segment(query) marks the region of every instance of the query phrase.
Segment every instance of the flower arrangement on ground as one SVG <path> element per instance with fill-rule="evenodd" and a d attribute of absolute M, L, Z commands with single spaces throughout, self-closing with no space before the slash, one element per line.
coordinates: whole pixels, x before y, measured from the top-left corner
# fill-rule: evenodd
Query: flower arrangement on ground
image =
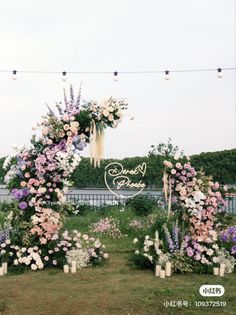
<path fill-rule="evenodd" d="M 138 248 L 135 253 L 145 259 L 137 258 L 133 259 L 143 266 L 152 267 L 157 263 L 168 260 L 172 261 L 175 271 L 183 272 L 192 271 L 202 273 L 212 273 L 213 267 L 223 262 L 226 266 L 225 272 L 233 272 L 235 265 L 235 261 L 234 257 L 236 250 L 236 246 L 232 243 L 236 240 L 234 227 L 230 227 L 224 231 L 221 231 L 221 225 L 217 220 L 217 214 L 222 211 L 222 206 L 225 206 L 224 194 L 227 190 L 227 187 L 220 188 L 218 181 L 214 183 L 210 177 L 205 176 L 202 170 L 197 172 L 191 164 L 189 158 L 183 157 L 176 157 L 175 161 L 164 161 L 165 169 L 163 177 L 164 185 L 164 192 L 168 209 L 165 222 L 157 232 L 162 236 L 157 240 L 149 235 L 137 241 Z M 175 200 L 175 211 L 171 212 L 171 208 L 173 197 Z M 224 243 L 228 241 L 228 249 Z M 180 227 L 178 222 L 181 222 Z"/>
<path fill-rule="evenodd" d="M 110 217 L 107 217 L 100 219 L 98 222 L 94 223 L 90 226 L 90 231 L 91 233 L 100 234 L 112 237 L 113 238 L 120 238 L 123 236 L 124 236 L 120 230 L 119 226 L 119 222 L 117 219 Z"/>

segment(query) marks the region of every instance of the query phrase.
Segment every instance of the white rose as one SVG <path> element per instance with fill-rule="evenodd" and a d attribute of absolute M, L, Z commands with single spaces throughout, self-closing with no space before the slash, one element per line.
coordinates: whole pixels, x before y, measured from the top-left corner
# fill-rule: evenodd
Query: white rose
<path fill-rule="evenodd" d="M 103 112 L 103 116 L 106 117 L 110 116 L 109 115 L 109 111 L 108 110 L 104 110 Z"/>
<path fill-rule="evenodd" d="M 89 238 L 87 234 L 85 234 L 82 236 L 84 240 L 88 240 Z"/>
<path fill-rule="evenodd" d="M 114 119 L 114 117 L 111 113 L 108 117 L 109 122 L 110 121 L 113 121 Z"/>
<path fill-rule="evenodd" d="M 31 267 L 32 270 L 37 270 L 37 268 L 38 268 L 36 264 L 32 264 Z"/>

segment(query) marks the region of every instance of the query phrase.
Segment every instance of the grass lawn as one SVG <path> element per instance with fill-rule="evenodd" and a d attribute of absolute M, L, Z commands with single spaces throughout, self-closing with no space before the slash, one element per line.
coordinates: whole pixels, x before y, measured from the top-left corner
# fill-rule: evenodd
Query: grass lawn
<path fill-rule="evenodd" d="M 64 275 L 61 270 L 51 269 L 35 272 L 29 271 L 19 275 L 10 274 L 0 278 L 0 314 L 7 315 L 80 315 L 111 315 L 115 314 L 119 315 L 178 314 L 182 315 L 187 314 L 236 314 L 236 274 L 229 274 L 222 278 L 211 276 L 191 274 L 185 275 L 174 274 L 171 278 L 163 279 L 156 278 L 150 270 L 136 270 L 128 263 L 129 253 L 133 246 L 131 236 L 124 239 L 113 240 L 108 238 L 103 238 L 110 256 L 109 260 L 104 266 L 86 268 L 75 274 Z M 199 288 L 203 284 L 222 284 L 225 288 L 225 293 L 223 297 L 217 298 L 202 298 L 198 292 Z M 226 301 L 227 307 L 198 307 L 194 305 L 198 301 L 215 301 Z M 75 220 L 69 219 L 66 227 L 75 228 L 80 226 L 82 230 L 86 230 L 87 220 L 83 218 L 79 226 L 80 219 Z M 187 301 L 192 304 L 187 307 L 164 307 L 164 301 Z"/>

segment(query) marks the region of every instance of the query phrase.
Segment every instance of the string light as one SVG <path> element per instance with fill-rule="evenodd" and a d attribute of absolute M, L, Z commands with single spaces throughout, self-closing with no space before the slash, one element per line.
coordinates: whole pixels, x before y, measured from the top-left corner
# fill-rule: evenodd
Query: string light
<path fill-rule="evenodd" d="M 113 78 L 114 81 L 117 82 L 119 78 L 118 77 L 118 72 L 116 71 L 112 74 L 114 75 Z"/>
<path fill-rule="evenodd" d="M 18 71 L 14 70 L 12 72 L 12 80 L 16 80 L 17 78 L 17 72 Z"/>
<path fill-rule="evenodd" d="M 62 74 L 62 79 L 61 77 L 62 81 L 66 81 L 67 80 L 66 75 L 66 71 L 63 71 Z"/>
<path fill-rule="evenodd" d="M 218 78 L 222 78 L 223 76 L 222 70 L 223 69 L 219 68 L 217 70 L 217 76 Z"/>
<path fill-rule="evenodd" d="M 165 80 L 170 80 L 170 75 L 168 70 L 166 70 L 165 73 Z"/>
<path fill-rule="evenodd" d="M 12 79 L 16 80 L 16 74 L 20 73 L 31 74 L 60 74 L 62 77 L 63 81 L 65 80 L 68 74 L 79 74 L 98 75 L 105 74 L 109 75 L 113 74 L 113 77 L 114 81 L 118 81 L 118 74 L 127 74 L 125 75 L 134 74 L 138 75 L 147 74 L 151 74 L 149 75 L 157 74 L 161 74 L 165 73 L 165 79 L 168 80 L 170 79 L 170 72 L 173 73 L 183 73 L 204 72 L 213 72 L 217 71 L 217 76 L 220 78 L 224 77 L 222 72 L 231 71 L 235 71 L 236 69 L 235 67 L 229 67 L 227 68 L 209 68 L 191 69 L 187 69 L 165 70 L 148 70 L 126 71 L 114 71 L 116 72 L 110 71 L 72 71 L 68 72 L 64 71 L 63 72 L 59 71 L 51 71 L 29 70 L 15 71 L 10 70 L 6 70 L 0 69 L 0 74 L 3 73 L 12 73 Z"/>

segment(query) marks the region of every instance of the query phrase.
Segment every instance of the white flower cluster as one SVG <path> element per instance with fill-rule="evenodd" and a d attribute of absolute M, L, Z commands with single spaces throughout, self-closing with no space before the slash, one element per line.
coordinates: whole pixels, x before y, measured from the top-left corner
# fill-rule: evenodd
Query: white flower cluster
<path fill-rule="evenodd" d="M 73 249 L 67 252 L 66 256 L 68 264 L 72 265 L 72 261 L 76 261 L 77 268 L 80 269 L 88 266 L 88 264 L 90 261 L 90 257 L 86 249 L 85 249 L 79 248 L 81 249 Z"/>
<path fill-rule="evenodd" d="M 17 165 L 12 165 L 7 173 L 4 178 L 4 181 L 7 186 L 9 182 L 10 183 L 17 175 L 18 168 Z"/>
<path fill-rule="evenodd" d="M 81 156 L 80 158 L 79 154 L 73 154 L 75 153 L 71 150 L 66 152 L 59 151 L 56 155 L 56 159 L 58 163 L 58 169 L 65 171 L 68 175 L 74 171 L 74 170 L 79 164 L 81 160 Z"/>
<path fill-rule="evenodd" d="M 158 263 L 164 266 L 167 261 L 169 261 L 169 258 L 168 254 L 164 254 L 160 248 L 159 247 L 162 242 L 159 238 L 157 231 L 154 239 L 150 239 L 150 235 L 146 235 L 143 244 L 143 248 L 141 251 L 136 249 L 135 254 L 140 255 L 142 255 L 148 259 L 152 264 L 155 262 L 156 257 L 157 255 Z M 138 238 L 135 238 L 133 241 L 134 244 L 138 243 Z M 154 252 L 154 256 L 153 254 Z"/>
<path fill-rule="evenodd" d="M 25 150 L 25 146 L 13 146 L 14 150 L 13 153 L 6 157 L 5 161 L 4 159 L 3 168 L 5 170 L 7 170 L 11 164 L 12 160 L 24 150 Z"/>
<path fill-rule="evenodd" d="M 90 110 L 93 118 L 94 119 L 98 121 L 102 121 L 109 125 L 109 126 L 114 128 L 118 125 L 122 118 L 123 114 L 123 110 L 127 109 L 128 105 L 124 100 L 120 99 L 115 99 L 111 97 L 110 97 L 103 100 L 99 106 L 96 102 L 92 102 L 90 106 Z"/>
<path fill-rule="evenodd" d="M 82 234 L 74 229 L 70 235 L 68 231 L 65 231 L 62 235 L 64 241 L 61 241 L 58 247 L 64 246 L 63 248 L 66 254 L 66 257 L 69 264 L 73 261 L 77 261 L 77 268 L 82 268 L 87 267 L 91 260 L 95 258 L 99 260 L 106 259 L 108 258 L 108 254 L 103 252 L 103 249 L 105 249 L 105 245 L 102 244 L 99 239 L 95 239 L 94 237 L 90 237 L 86 234 Z"/>
<path fill-rule="evenodd" d="M 221 263 L 225 264 L 225 272 L 227 273 L 231 273 L 234 271 L 234 267 L 236 263 L 236 261 L 234 257 L 230 255 L 228 251 L 224 249 L 219 249 L 217 244 L 216 252 L 216 256 L 214 256 L 212 260 L 214 262 L 212 263 L 218 264 L 220 265 Z"/>
<path fill-rule="evenodd" d="M 3 255 L 7 253 L 5 252 L 7 252 L 5 248 L 8 247 L 6 246 L 11 244 L 11 242 L 8 238 L 6 241 L 0 244 L 0 254 Z"/>
<path fill-rule="evenodd" d="M 41 259 L 41 255 L 40 257 L 41 252 L 38 248 L 37 246 L 33 247 L 29 247 L 28 249 L 24 247 L 21 248 L 13 245 L 9 247 L 16 252 L 16 258 L 13 263 L 14 265 L 23 264 L 27 265 L 27 266 L 31 265 L 31 269 L 33 270 L 42 269 L 44 268 L 44 265 Z M 11 252 L 9 252 L 10 257 L 11 256 Z M 13 256 L 13 251 L 12 254 Z"/>

